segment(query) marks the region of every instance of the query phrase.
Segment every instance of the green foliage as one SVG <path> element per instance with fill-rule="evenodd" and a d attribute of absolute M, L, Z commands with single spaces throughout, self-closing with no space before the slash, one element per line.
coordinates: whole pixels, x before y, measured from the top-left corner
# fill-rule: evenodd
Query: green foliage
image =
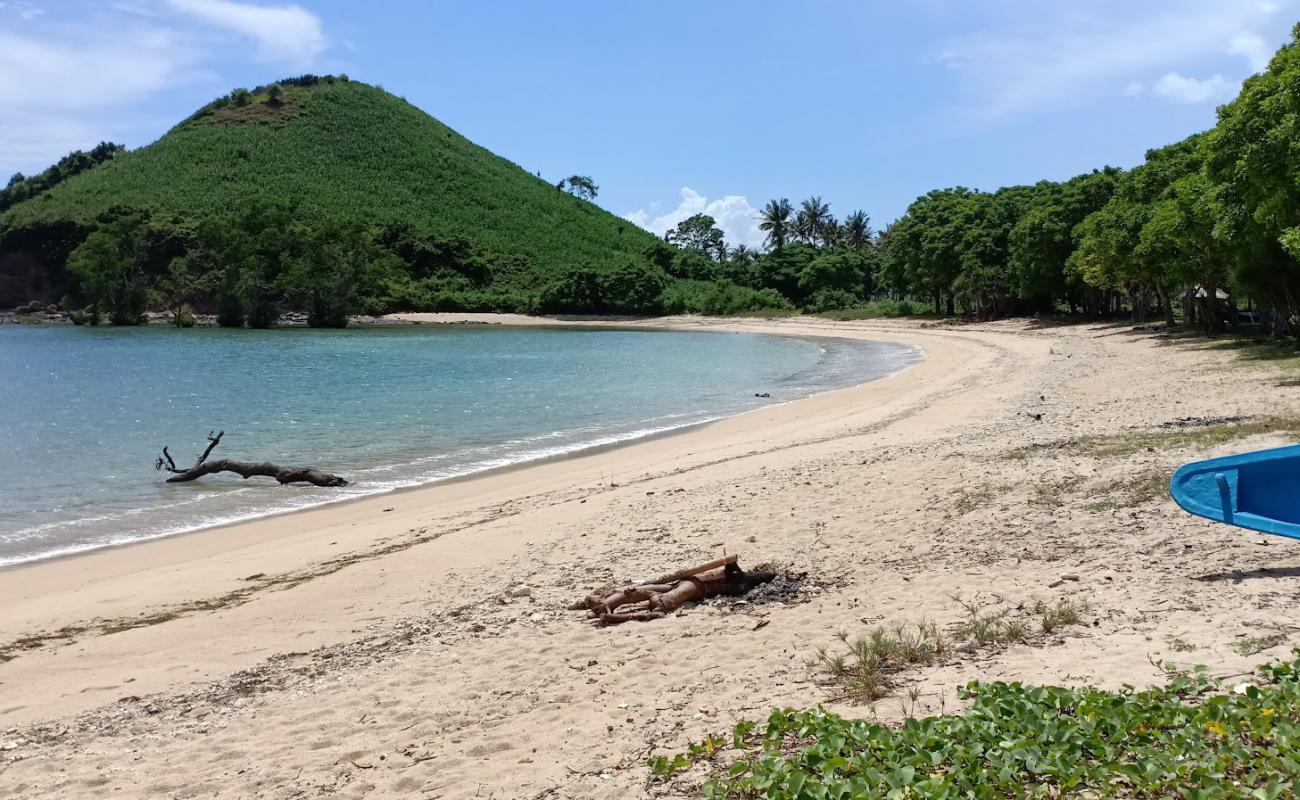
<path fill-rule="evenodd" d="M 789 236 L 792 220 L 793 209 L 789 199 L 770 200 L 760 213 L 760 229 L 767 233 L 767 244 L 773 250 L 779 250 L 784 247 Z"/>
<path fill-rule="evenodd" d="M 19 203 L 40 195 L 65 180 L 95 167 L 126 151 L 124 145 L 102 142 L 88 152 L 77 150 L 64 157 L 38 175 L 30 177 L 24 176 L 20 173 L 14 175 L 0 192 L 0 213 Z"/>
<path fill-rule="evenodd" d="M 307 292 L 294 268 L 325 231 L 342 223 L 360 225 L 401 263 L 369 254 L 365 263 L 383 268 L 382 280 L 358 288 L 360 307 L 371 308 L 393 287 L 392 297 L 419 302 L 454 299 L 535 297 L 573 264 L 587 264 L 602 274 L 630 263 L 646 263 L 645 251 L 660 242 L 652 234 L 591 204 L 557 191 L 554 186 L 477 146 L 413 106 L 374 87 L 335 77 L 302 76 L 231 94 L 212 102 L 150 146 L 118 155 L 49 187 L 40 203 L 18 203 L 0 216 L 0 251 L 31 254 L 57 278 L 69 254 L 96 228 L 104 211 L 116 205 L 149 210 L 156 219 L 178 220 L 194 239 L 144 271 L 152 289 L 172 257 L 191 254 L 206 286 L 195 294 L 195 302 L 220 311 L 227 324 L 272 324 L 280 308 L 317 309 L 316 317 L 339 319 L 320 304 L 331 291 Z M 580 194 L 597 187 L 581 175 L 565 180 Z M 263 210 L 267 224 L 246 224 L 250 208 Z M 54 287 L 60 293 L 78 288 L 70 283 Z M 331 270 L 331 275 L 353 271 L 357 265 Z M 620 305 L 646 306 L 643 297 Z M 326 249 L 337 266 L 338 249 Z"/>
<path fill-rule="evenodd" d="M 666 241 L 678 247 L 706 257 L 716 257 L 721 261 L 725 256 L 724 233 L 717 227 L 715 219 L 707 214 L 699 213 L 684 220 L 666 234 Z"/>
<path fill-rule="evenodd" d="M 594 200 L 598 194 L 599 188 L 590 176 L 573 175 L 561 181 L 558 188 L 568 192 L 576 197 L 588 200 Z"/>
<path fill-rule="evenodd" d="M 837 698 L 868 704 L 887 696 L 894 687 L 894 675 L 911 666 L 931 664 L 950 655 L 950 643 L 934 623 L 924 623 L 913 626 L 903 625 L 875 628 L 866 636 L 850 641 L 846 632 L 838 635 L 845 648 L 843 652 L 820 650 L 810 666 L 837 688 Z"/>
<path fill-rule="evenodd" d="M 782 295 L 771 288 L 758 290 L 745 286 L 740 286 L 726 278 L 711 282 L 691 281 L 680 281 L 668 287 L 663 296 L 663 311 L 670 314 L 736 315 L 760 312 L 791 312 L 794 306 Z"/>
<path fill-rule="evenodd" d="M 742 722 L 728 740 L 713 736 L 681 755 L 653 758 L 648 766 L 660 780 L 733 752 L 739 758 L 702 788 L 705 797 L 783 800 L 834 798 L 926 798 L 930 800 L 995 800 L 1028 797 L 1184 798 L 1188 800 L 1275 800 L 1300 794 L 1300 660 L 1260 667 L 1253 683 L 1226 691 L 1202 671 L 1182 673 L 1169 669 L 1166 685 L 1143 691 L 1108 692 L 1096 689 L 971 682 L 961 693 L 973 703 L 964 714 L 909 720 L 897 729 L 821 711 L 774 710 L 764 727 Z"/>
<path fill-rule="evenodd" d="M 653 314 L 661 309 L 661 297 L 668 284 L 668 277 L 656 266 L 635 262 L 628 262 L 604 271 L 585 265 L 567 269 L 543 289 L 539 301 L 540 310 L 558 313 L 590 313 Z"/>
<path fill-rule="evenodd" d="M 878 318 L 905 317 L 918 313 L 918 309 L 908 300 L 895 301 L 888 298 L 884 298 L 846 308 L 822 312 L 823 316 L 839 320 L 873 319 Z"/>
<path fill-rule="evenodd" d="M 141 322 L 147 307 L 148 293 L 145 271 L 149 254 L 148 214 L 124 209 L 115 209 L 107 215 L 103 222 L 69 257 L 68 268 L 80 281 L 83 292 L 97 313 L 106 311 L 113 325 L 135 325 Z"/>
<path fill-rule="evenodd" d="M 931 299 L 935 312 L 961 310 L 983 316 L 1022 311 L 1053 311 L 1060 303 L 1093 314 L 1112 313 L 1126 303 L 1139 322 L 1154 308 L 1173 324 L 1179 298 L 1186 322 L 1198 321 L 1212 332 L 1235 320 L 1231 307 L 1252 302 L 1275 311 L 1271 333 L 1300 328 L 1300 150 L 1292 145 L 1300 136 L 1300 29 L 1298 25 L 1291 42 L 1281 49 L 1264 72 L 1246 81 L 1239 98 L 1220 108 L 1218 125 L 1209 132 L 1148 152 L 1144 164 L 1128 172 L 1107 168 L 1060 183 L 1043 182 L 1031 187 L 1011 187 L 991 194 L 958 188 L 933 191 L 915 201 L 904 216 L 879 239 L 878 282 L 896 297 L 910 294 Z M 1219 288 L 1230 290 L 1229 308 L 1215 296 Z"/>
<path fill-rule="evenodd" d="M 385 272 L 396 268 L 397 257 L 377 245 L 368 231 L 359 225 L 332 223 L 321 226 L 305 235 L 291 260 L 281 279 L 287 297 L 294 306 L 306 310 L 308 325 L 312 327 L 346 327 L 350 315 L 364 311 L 362 298 L 374 295 L 380 278 Z"/>
<path fill-rule="evenodd" d="M 1235 278 L 1293 316 L 1300 312 L 1300 177 L 1300 154 L 1293 144 L 1300 136 L 1296 110 L 1300 100 L 1300 25 L 1295 26 L 1291 41 L 1276 54 L 1265 71 L 1247 80 L 1236 100 L 1219 108 L 1219 124 L 1205 136 L 1204 149 L 1207 176 L 1215 186 L 1222 210 L 1215 234 L 1230 242 L 1237 256 L 1232 263 Z"/>

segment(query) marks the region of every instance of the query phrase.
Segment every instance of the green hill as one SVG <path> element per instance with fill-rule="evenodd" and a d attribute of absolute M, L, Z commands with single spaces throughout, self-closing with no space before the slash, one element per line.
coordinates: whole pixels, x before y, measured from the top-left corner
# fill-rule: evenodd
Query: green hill
<path fill-rule="evenodd" d="M 222 288 L 283 283 L 279 307 L 307 306 L 307 291 L 290 276 L 295 259 L 310 273 L 323 255 L 354 263 L 344 280 L 356 281 L 358 269 L 373 285 L 365 289 L 366 310 L 418 307 L 512 306 L 540 302 L 544 287 L 555 286 L 551 306 L 618 306 L 595 298 L 555 299 L 561 289 L 596 295 L 615 270 L 631 271 L 667 283 L 661 268 L 674 256 L 656 237 L 469 141 L 419 109 L 381 89 L 344 78 L 303 77 L 247 92 L 239 90 L 203 108 L 151 145 L 116 156 L 8 209 L 0 218 L 0 307 L 30 299 L 19 294 L 78 292 L 77 300 L 94 299 L 96 274 L 109 271 L 101 291 L 154 291 L 153 303 L 172 286 L 163 282 L 180 258 L 184 282 L 196 277 L 195 304 L 219 304 Z M 134 253 L 135 268 L 121 265 L 123 249 Z M 232 260 L 242 263 L 241 275 L 212 275 L 233 269 Z M 284 240 L 268 250 L 268 235 Z M 93 247 L 87 241 L 98 232 L 103 240 Z"/>

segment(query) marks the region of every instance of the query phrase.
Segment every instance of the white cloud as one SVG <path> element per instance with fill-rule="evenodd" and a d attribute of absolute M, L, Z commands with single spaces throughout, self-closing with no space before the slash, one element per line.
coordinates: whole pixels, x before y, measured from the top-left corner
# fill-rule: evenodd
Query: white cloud
<path fill-rule="evenodd" d="M 652 204 L 647 208 L 627 213 L 623 217 L 643 228 L 661 236 L 682 221 L 698 213 L 704 213 L 714 218 L 718 227 L 722 230 L 729 247 L 744 244 L 753 248 L 761 247 L 766 236 L 758 227 L 759 215 L 744 195 L 728 195 L 712 200 L 685 186 L 681 191 L 681 201 L 676 208 L 662 215 L 653 216 L 658 204 Z"/>
<path fill-rule="evenodd" d="M 13 0 L 11 1 L 0 1 L 0 12 L 11 13 L 17 16 L 23 21 L 32 21 L 45 14 L 45 10 L 29 2 L 22 0 Z"/>
<path fill-rule="evenodd" d="M 309 64 L 323 52 L 326 42 L 320 17 L 296 5 L 267 6 L 236 2 L 232 0 L 168 0 L 172 7 L 215 26 L 249 37 L 257 43 L 259 58 L 265 61 L 282 61 L 298 64 Z"/>
<path fill-rule="evenodd" d="M 175 121 L 143 113 L 144 106 L 165 91 L 200 83 L 210 87 L 203 100 L 228 90 L 231 86 L 212 71 L 220 48 L 228 60 L 248 57 L 220 40 L 234 34 L 251 39 L 254 58 L 306 66 L 328 46 L 319 17 L 295 5 L 262 6 L 223 0 L 116 0 L 82 16 L 47 13 L 26 0 L 0 0 L 0 109 L 0 180 L 13 171 L 30 172 L 44 168 L 72 149 L 87 148 L 106 138 L 138 147 Z"/>
<path fill-rule="evenodd" d="M 180 35 L 165 28 L 137 27 L 127 31 L 115 31 L 113 35 L 95 36 L 90 34 L 60 37 L 24 36 L 0 32 L 0 104 L 10 113 L 60 109 L 76 111 L 128 102 L 180 82 L 195 59 Z"/>
<path fill-rule="evenodd" d="M 1201 80 L 1184 76 L 1176 72 L 1169 72 L 1158 79 L 1152 86 L 1152 94 L 1179 102 L 1190 103 L 1200 103 L 1230 99 L 1239 90 L 1239 83 L 1231 81 L 1217 74 L 1210 78 Z"/>
<path fill-rule="evenodd" d="M 43 168 L 71 150 L 88 147 L 124 129 L 112 111 L 140 102 L 157 92 L 204 76 L 197 68 L 197 55 L 182 35 L 165 28 L 131 25 L 105 34 L 104 30 L 69 32 L 62 29 L 58 35 L 21 35 L 0 31 L 0 106 L 6 109 L 0 120 L 0 175 Z"/>
<path fill-rule="evenodd" d="M 1134 79 L 1125 87 L 1124 80 L 1194 69 L 1226 53 L 1245 56 L 1253 66 L 1259 63 L 1287 33 L 1273 16 L 1276 11 L 1296 5 L 1296 0 L 1278 0 L 1266 6 L 1252 0 L 1157 0 L 1137 5 L 1126 0 L 1103 0 L 1086 4 L 1033 4 L 1010 2 L 988 4 L 985 29 L 937 42 L 929 60 L 959 74 L 973 91 L 971 99 L 981 116 L 994 117 L 1080 105 L 1106 96 L 1124 85 L 1127 94 L 1135 94 Z M 1226 77 L 1221 85 L 1212 81 L 1203 89 L 1218 93 L 1231 83 Z"/>
<path fill-rule="evenodd" d="M 1250 64 L 1253 71 L 1260 72 L 1266 68 L 1275 50 L 1267 44 L 1261 36 L 1247 32 L 1242 32 L 1233 37 L 1228 44 L 1227 53 L 1245 57 Z"/>
<path fill-rule="evenodd" d="M 1145 85 L 1140 81 L 1132 80 L 1127 83 L 1124 90 L 1124 96 L 1138 96 L 1144 93 L 1145 89 Z"/>

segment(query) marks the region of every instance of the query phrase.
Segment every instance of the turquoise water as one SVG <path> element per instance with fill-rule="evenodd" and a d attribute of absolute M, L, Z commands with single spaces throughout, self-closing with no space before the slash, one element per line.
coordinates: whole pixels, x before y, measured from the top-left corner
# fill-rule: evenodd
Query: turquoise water
<path fill-rule="evenodd" d="M 0 564 L 9 564 L 184 531 L 437 480 L 635 438 L 891 374 L 920 359 L 916 350 L 888 344 L 741 334 L 456 326 L 274 331 L 136 329 L 6 326 L 0 335 Z M 165 444 L 181 466 L 191 463 L 210 429 L 226 431 L 216 456 L 312 465 L 350 478 L 349 488 L 281 487 L 272 480 L 217 476 L 186 484 L 166 484 L 152 465 Z"/>

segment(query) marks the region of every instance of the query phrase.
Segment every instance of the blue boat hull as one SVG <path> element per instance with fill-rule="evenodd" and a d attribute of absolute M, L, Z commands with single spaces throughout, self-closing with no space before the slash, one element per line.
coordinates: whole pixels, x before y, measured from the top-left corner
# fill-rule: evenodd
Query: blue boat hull
<path fill-rule="evenodd" d="M 1300 540 L 1300 444 L 1190 463 L 1179 468 L 1171 480 L 1170 491 L 1174 500 L 1189 513 L 1251 530 Z"/>

